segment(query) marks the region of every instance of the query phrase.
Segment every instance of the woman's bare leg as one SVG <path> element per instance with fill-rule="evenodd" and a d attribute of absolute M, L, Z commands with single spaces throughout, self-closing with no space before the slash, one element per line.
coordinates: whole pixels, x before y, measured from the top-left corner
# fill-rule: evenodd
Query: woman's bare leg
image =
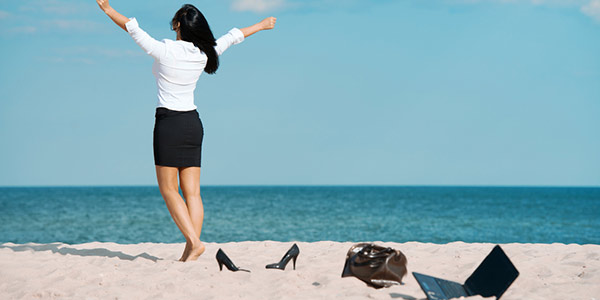
<path fill-rule="evenodd" d="M 182 257 L 183 261 L 196 260 L 204 251 L 205 247 L 200 241 L 196 233 L 186 205 L 179 193 L 178 180 L 177 181 L 178 168 L 174 167 L 156 166 L 157 181 L 158 181 L 160 192 L 174 221 L 186 239 L 186 244 L 189 248 L 187 257 Z"/>
<path fill-rule="evenodd" d="M 196 233 L 200 239 L 202 228 L 204 213 L 201 196 L 200 195 L 200 168 L 198 167 L 179 168 L 180 184 L 184 199 L 186 200 L 188 211 Z M 184 257 L 187 251 L 189 251 L 190 247 L 189 243 L 186 243 L 186 248 L 183 255 Z"/>
<path fill-rule="evenodd" d="M 189 214 L 195 231 L 200 239 L 204 215 L 204 211 L 200 191 L 200 175 L 201 171 L 200 167 L 187 167 L 185 168 L 180 168 L 180 184 L 184 199 L 185 198 Z"/>

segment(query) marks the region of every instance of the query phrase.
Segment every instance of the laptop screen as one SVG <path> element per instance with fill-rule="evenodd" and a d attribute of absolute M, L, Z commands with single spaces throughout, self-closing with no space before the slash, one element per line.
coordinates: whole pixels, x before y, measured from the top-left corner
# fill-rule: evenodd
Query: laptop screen
<path fill-rule="evenodd" d="M 471 294 L 471 295 L 478 294 L 487 297 L 496 296 L 498 299 L 508 288 L 517 277 L 519 273 L 501 248 L 497 244 L 489 255 L 484 260 L 467 280 L 464 285 Z"/>

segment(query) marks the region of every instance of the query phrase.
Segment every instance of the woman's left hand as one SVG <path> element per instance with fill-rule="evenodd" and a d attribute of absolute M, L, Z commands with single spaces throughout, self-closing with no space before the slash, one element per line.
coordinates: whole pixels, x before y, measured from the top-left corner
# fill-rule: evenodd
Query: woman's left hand
<path fill-rule="evenodd" d="M 269 30 L 274 28 L 277 20 L 275 17 L 268 17 L 261 21 L 260 23 L 262 27 L 262 30 Z"/>
<path fill-rule="evenodd" d="M 97 3 L 102 10 L 105 11 L 110 8 L 109 0 L 96 0 Z"/>

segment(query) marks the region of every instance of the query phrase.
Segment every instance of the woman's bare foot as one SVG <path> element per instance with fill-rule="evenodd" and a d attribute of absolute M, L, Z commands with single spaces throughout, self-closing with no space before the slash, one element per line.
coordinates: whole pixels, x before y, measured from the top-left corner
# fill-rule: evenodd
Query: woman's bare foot
<path fill-rule="evenodd" d="M 188 255 L 184 260 L 185 262 L 189 261 L 193 261 L 197 260 L 200 255 L 202 255 L 205 250 L 205 247 L 203 243 L 201 242 L 200 242 L 196 245 L 192 245 Z"/>
<path fill-rule="evenodd" d="M 190 243 L 188 242 L 186 242 L 186 245 L 183 253 L 180 259 L 178 260 L 181 261 L 185 261 L 185 257 L 186 259 L 189 255 L 190 250 L 191 246 L 190 248 Z"/>

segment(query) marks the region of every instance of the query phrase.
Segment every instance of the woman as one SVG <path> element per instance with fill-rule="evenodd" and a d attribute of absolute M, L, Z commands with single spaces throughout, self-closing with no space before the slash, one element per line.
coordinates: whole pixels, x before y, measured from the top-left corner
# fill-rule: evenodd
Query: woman
<path fill-rule="evenodd" d="M 171 22 L 172 30 L 176 31 L 177 36 L 175 41 L 167 39 L 160 41 L 155 40 L 140 28 L 135 18 L 130 19 L 120 14 L 111 7 L 108 0 L 97 0 L 97 4 L 119 27 L 128 32 L 139 46 L 155 59 L 153 70 L 158 88 L 158 101 L 154 131 L 154 156 L 157 179 L 161 194 L 174 221 L 186 239 L 186 247 L 179 261 L 194 261 L 206 250 L 200 239 L 204 213 L 200 192 L 200 172 L 201 148 L 203 136 L 203 128 L 194 104 L 194 90 L 198 79 L 202 72 L 214 74 L 219 67 L 219 56 L 232 45 L 240 43 L 247 37 L 259 31 L 273 29 L 277 18 L 269 17 L 254 25 L 240 29 L 234 28 L 216 41 L 206 20 L 200 11 L 192 5 L 187 4 L 177 11 Z M 178 175 L 184 201 L 179 193 Z"/>

